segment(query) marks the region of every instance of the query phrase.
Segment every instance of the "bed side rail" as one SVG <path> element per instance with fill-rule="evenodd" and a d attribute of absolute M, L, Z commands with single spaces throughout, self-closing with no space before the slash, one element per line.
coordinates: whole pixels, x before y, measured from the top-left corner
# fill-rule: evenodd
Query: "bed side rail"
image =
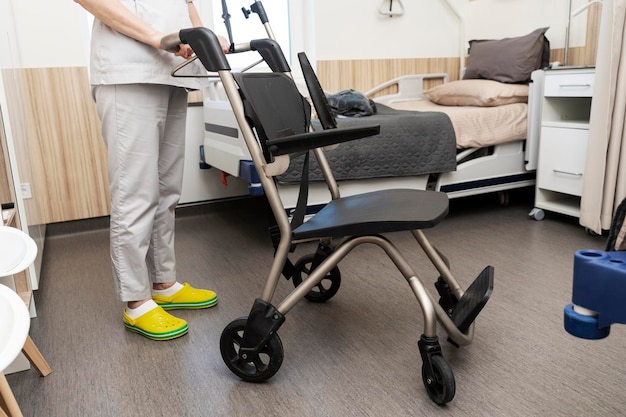
<path fill-rule="evenodd" d="M 423 95 L 426 80 L 439 80 L 443 83 L 449 82 L 449 75 L 445 73 L 434 73 L 432 74 L 414 74 L 401 76 L 387 81 L 364 93 L 364 95 L 384 104 L 394 102 L 421 99 L 425 98 Z M 396 93 L 384 94 L 377 97 L 376 94 L 382 93 L 389 89 L 395 87 Z"/>

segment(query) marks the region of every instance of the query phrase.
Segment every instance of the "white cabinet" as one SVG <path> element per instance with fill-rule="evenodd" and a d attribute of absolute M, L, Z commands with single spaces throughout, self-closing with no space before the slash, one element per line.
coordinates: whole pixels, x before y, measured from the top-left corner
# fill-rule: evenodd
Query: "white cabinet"
<path fill-rule="evenodd" d="M 583 178 L 587 151 L 590 112 L 594 81 L 594 68 L 563 68 L 545 71 L 544 88 L 541 117 L 541 127 L 536 185 L 535 208 L 529 215 L 539 220 L 545 216 L 543 210 L 579 217 Z"/>

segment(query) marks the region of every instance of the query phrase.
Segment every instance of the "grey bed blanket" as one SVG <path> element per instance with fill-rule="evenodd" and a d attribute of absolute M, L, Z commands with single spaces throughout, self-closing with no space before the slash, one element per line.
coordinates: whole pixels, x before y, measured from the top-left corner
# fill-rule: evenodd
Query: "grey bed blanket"
<path fill-rule="evenodd" d="M 456 170 L 456 143 L 454 129 L 447 115 L 437 112 L 423 112 L 398 110 L 376 103 L 377 113 L 368 117 L 342 118 L 337 120 L 338 127 L 348 127 L 368 125 L 381 125 L 380 134 L 370 137 L 341 144 L 338 148 L 325 152 L 336 180 L 343 180 L 406 176 L 414 176 L 452 171 Z M 287 171 L 276 179 L 280 182 L 291 183 L 300 182 L 303 157 L 293 158 Z M 314 156 L 310 160 L 309 180 L 314 181 L 324 180 Z M 318 121 L 314 120 L 314 129 L 322 129 Z"/>

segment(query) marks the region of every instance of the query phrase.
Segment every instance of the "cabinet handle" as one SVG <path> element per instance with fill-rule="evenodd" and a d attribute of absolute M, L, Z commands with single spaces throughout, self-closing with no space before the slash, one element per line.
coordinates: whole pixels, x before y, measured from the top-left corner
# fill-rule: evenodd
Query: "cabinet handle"
<path fill-rule="evenodd" d="M 591 87 L 591 84 L 559 84 L 559 87 L 564 88 L 587 88 Z"/>
<path fill-rule="evenodd" d="M 574 176 L 581 177 L 583 176 L 583 173 L 577 173 L 553 169 L 553 172 L 558 174 L 562 174 Z"/>

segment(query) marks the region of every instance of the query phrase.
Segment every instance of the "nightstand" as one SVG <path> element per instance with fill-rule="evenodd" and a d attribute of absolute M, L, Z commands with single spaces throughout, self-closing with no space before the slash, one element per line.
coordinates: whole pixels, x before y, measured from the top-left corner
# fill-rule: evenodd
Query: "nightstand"
<path fill-rule="evenodd" d="M 589 128 L 589 120 L 594 83 L 595 68 L 559 68 L 545 71 L 541 118 L 541 127 L 536 184 L 535 207 L 528 215 L 540 221 L 545 215 L 544 210 L 579 217 L 583 178 L 586 159 Z"/>

